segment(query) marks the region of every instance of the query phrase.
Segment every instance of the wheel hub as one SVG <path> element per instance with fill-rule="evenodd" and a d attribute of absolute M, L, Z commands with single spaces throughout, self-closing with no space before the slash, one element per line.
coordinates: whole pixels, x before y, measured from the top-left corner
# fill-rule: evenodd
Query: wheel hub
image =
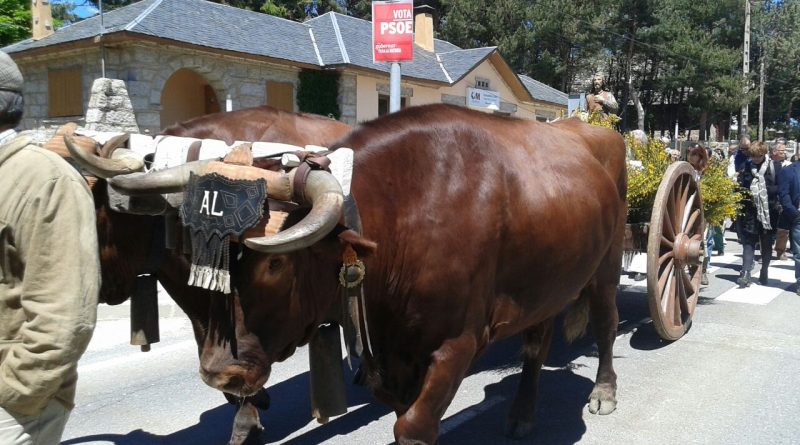
<path fill-rule="evenodd" d="M 682 264 L 695 265 L 700 265 L 704 260 L 705 253 L 703 248 L 701 240 L 692 239 L 684 233 L 679 233 L 675 239 L 673 251 L 674 257 L 676 261 Z"/>

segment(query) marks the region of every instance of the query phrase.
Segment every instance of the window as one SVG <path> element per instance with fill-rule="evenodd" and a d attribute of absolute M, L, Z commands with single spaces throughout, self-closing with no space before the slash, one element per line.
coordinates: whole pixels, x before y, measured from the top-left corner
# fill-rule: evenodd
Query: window
<path fill-rule="evenodd" d="M 389 114 L 390 95 L 379 94 L 378 101 L 378 116 L 382 116 L 388 114 Z M 400 109 L 407 108 L 407 97 L 401 97 Z"/>
<path fill-rule="evenodd" d="M 50 117 L 75 116 L 79 116 L 84 114 L 82 99 L 81 67 L 49 71 L 48 73 L 48 112 Z"/>
<path fill-rule="evenodd" d="M 475 84 L 475 88 L 480 89 L 484 89 L 488 90 L 489 88 L 489 79 L 478 77 L 476 77 Z"/>
<path fill-rule="evenodd" d="M 293 83 L 283 82 L 267 81 L 266 90 L 267 105 L 271 106 L 277 109 L 290 112 L 294 112 L 294 87 Z"/>

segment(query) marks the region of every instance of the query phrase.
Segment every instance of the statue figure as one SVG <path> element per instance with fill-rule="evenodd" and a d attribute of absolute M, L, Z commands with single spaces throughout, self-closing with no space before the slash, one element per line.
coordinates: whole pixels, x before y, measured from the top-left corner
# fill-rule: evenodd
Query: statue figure
<path fill-rule="evenodd" d="M 605 85 L 602 75 L 598 74 L 593 77 L 591 92 L 586 95 L 586 100 L 587 110 L 591 113 L 597 111 L 601 111 L 607 114 L 616 114 L 618 110 L 618 104 L 613 94 L 610 92 L 604 89 Z"/>

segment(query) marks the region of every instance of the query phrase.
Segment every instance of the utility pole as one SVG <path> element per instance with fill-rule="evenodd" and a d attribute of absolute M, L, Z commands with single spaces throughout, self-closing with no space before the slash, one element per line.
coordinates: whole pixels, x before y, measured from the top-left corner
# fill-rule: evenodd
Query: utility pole
<path fill-rule="evenodd" d="M 762 56 L 760 64 L 760 70 L 759 113 L 759 121 L 758 136 L 758 140 L 762 142 L 764 141 L 764 124 L 763 120 L 764 108 L 765 77 L 765 65 L 766 51 Z"/>
<path fill-rule="evenodd" d="M 746 99 L 749 92 L 749 80 L 750 42 L 750 27 L 751 9 L 750 0 L 745 0 L 746 5 L 745 14 L 744 42 L 743 47 L 743 76 L 745 80 L 745 84 L 743 89 L 744 97 L 741 113 L 741 121 L 739 124 L 739 140 L 747 136 L 748 120 L 748 103 Z"/>

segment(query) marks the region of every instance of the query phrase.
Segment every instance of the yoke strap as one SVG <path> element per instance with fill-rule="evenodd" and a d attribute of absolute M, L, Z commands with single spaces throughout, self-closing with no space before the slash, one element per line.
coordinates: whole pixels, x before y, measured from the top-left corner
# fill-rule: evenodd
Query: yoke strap
<path fill-rule="evenodd" d="M 293 200 L 302 206 L 307 204 L 304 192 L 306 183 L 309 173 L 313 170 L 321 170 L 330 171 L 329 168 L 331 162 L 329 158 L 323 154 L 317 153 L 304 153 L 304 157 L 301 157 L 301 163 L 296 169 L 293 185 Z M 301 156 L 298 152 L 298 156 Z"/>

